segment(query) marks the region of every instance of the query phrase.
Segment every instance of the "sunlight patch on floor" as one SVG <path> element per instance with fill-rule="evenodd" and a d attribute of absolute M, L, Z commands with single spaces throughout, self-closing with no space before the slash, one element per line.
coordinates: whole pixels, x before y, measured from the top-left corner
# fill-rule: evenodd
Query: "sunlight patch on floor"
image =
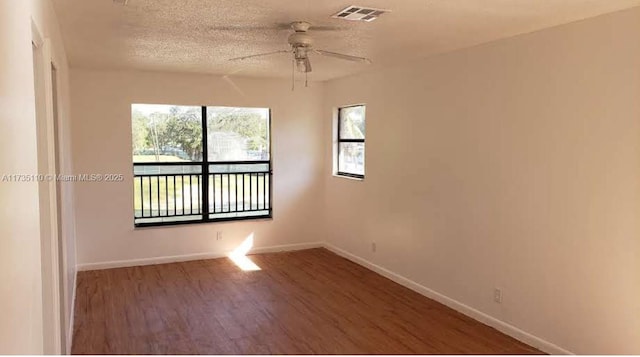
<path fill-rule="evenodd" d="M 228 255 L 229 259 L 235 264 L 243 271 L 258 271 L 262 269 L 257 265 L 248 257 L 246 255 L 250 250 L 253 246 L 254 240 L 254 235 L 252 232 L 241 244 Z"/>

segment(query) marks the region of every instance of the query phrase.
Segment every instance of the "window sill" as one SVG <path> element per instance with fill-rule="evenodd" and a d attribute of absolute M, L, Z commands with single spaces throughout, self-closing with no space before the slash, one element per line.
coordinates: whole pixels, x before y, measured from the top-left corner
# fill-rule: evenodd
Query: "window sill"
<path fill-rule="evenodd" d="M 364 181 L 364 177 L 356 177 L 344 175 L 342 175 L 334 172 L 333 177 L 345 179 L 355 181 Z"/>
<path fill-rule="evenodd" d="M 216 224 L 235 223 L 239 222 L 252 220 L 253 221 L 273 221 L 273 217 L 271 214 L 267 216 L 243 217 L 229 218 L 214 220 L 202 220 L 182 221 L 162 222 L 144 223 L 134 224 L 134 230 L 142 230 L 158 228 L 173 228 L 181 227 L 205 224 Z"/>

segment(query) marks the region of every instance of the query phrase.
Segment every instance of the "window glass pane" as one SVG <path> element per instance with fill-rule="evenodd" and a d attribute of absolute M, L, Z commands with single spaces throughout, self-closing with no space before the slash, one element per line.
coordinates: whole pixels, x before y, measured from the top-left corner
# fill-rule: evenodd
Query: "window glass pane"
<path fill-rule="evenodd" d="M 338 170 L 339 172 L 364 175 L 365 155 L 365 143 L 339 143 L 339 149 Z"/>
<path fill-rule="evenodd" d="M 202 160 L 202 130 L 201 107 L 165 105 L 132 104 L 132 135 L 133 163 L 148 162 L 193 162 Z"/>
<path fill-rule="evenodd" d="M 153 175 L 176 174 L 201 174 L 202 168 L 200 164 L 192 164 L 190 165 L 172 165 L 168 166 L 162 165 L 134 165 L 134 175 Z"/>
<path fill-rule="evenodd" d="M 202 174 L 143 174 L 134 177 L 134 218 L 166 218 L 168 217 L 202 215 L 202 195 L 201 193 L 203 185 Z"/>
<path fill-rule="evenodd" d="M 271 178 L 267 171 L 244 171 L 240 172 L 215 172 L 210 175 L 209 180 L 209 195 L 208 199 L 209 205 L 209 209 L 210 217 L 218 217 L 218 214 L 234 213 L 250 211 L 268 211 L 270 208 L 270 184 Z"/>
<path fill-rule="evenodd" d="M 207 107 L 208 147 L 208 161 L 232 161 L 255 160 L 269 160 L 269 109 L 264 108 Z"/>
<path fill-rule="evenodd" d="M 264 172 L 269 172 L 269 164 L 265 163 L 258 163 L 256 164 L 211 164 L 209 167 L 209 173 L 232 173 L 249 172 L 253 173 Z"/>
<path fill-rule="evenodd" d="M 340 108 L 340 139 L 365 139 L 365 106 L 355 106 L 353 107 Z"/>

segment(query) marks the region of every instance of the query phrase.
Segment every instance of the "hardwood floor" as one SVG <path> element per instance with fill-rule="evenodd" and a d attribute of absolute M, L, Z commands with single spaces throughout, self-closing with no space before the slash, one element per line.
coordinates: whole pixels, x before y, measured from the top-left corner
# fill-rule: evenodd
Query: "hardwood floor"
<path fill-rule="evenodd" d="M 158 265 L 83 272 L 78 275 L 74 333 L 72 353 L 77 354 L 416 354 L 528 354 L 540 352 L 499 332 L 324 249 L 255 255 L 249 256 L 262 270 L 256 271 L 242 271 L 227 258 Z"/>

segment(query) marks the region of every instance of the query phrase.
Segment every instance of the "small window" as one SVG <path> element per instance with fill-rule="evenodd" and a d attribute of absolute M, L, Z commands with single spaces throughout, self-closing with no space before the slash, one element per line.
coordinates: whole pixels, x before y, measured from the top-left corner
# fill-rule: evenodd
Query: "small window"
<path fill-rule="evenodd" d="M 337 139 L 337 174 L 357 178 L 364 178 L 365 170 L 365 105 L 357 105 L 339 108 L 338 112 Z"/>

